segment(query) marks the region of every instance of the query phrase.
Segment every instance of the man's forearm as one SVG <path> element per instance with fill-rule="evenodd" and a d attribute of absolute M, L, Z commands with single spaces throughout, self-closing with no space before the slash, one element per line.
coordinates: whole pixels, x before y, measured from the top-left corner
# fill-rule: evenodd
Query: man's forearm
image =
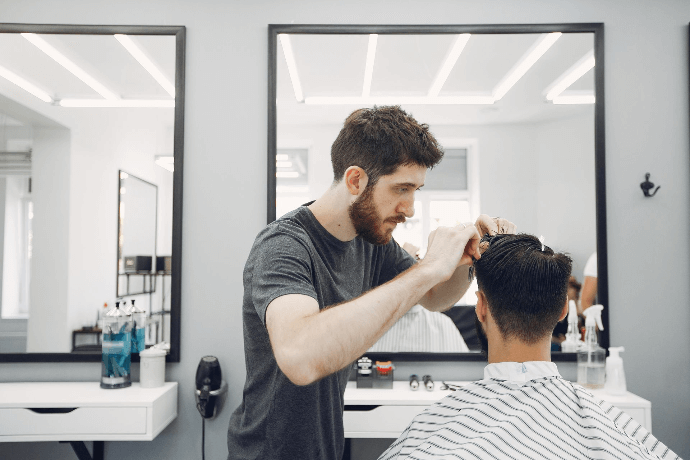
<path fill-rule="evenodd" d="M 467 291 L 471 283 L 468 277 L 469 270 L 469 266 L 465 265 L 461 265 L 455 271 L 450 279 L 431 288 L 422 298 L 419 303 L 427 309 L 431 311 L 444 311 L 452 307 Z"/>
<path fill-rule="evenodd" d="M 389 282 L 370 291 L 350 301 L 330 307 L 307 317 L 298 323 L 293 349 L 300 350 L 297 360 L 302 363 L 304 372 L 298 384 L 307 384 L 331 374 L 345 367 L 363 354 L 435 284 L 435 276 L 432 270 L 422 266 L 416 265 Z"/>

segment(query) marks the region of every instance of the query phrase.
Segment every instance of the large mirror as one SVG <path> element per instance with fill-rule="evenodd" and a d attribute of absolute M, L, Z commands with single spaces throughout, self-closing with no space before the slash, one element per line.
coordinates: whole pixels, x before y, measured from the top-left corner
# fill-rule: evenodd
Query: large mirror
<path fill-rule="evenodd" d="M 423 258 L 429 233 L 439 226 L 475 220 L 480 213 L 510 218 L 520 231 L 545 236 L 546 244 L 573 256 L 575 282 L 583 283 L 585 265 L 592 254 L 598 253 L 598 302 L 606 305 L 601 343 L 608 347 L 608 317 L 604 167 L 603 82 L 603 24 L 556 24 L 550 25 L 460 26 L 336 26 L 274 25 L 269 28 L 268 222 L 320 196 L 333 182 L 329 150 L 347 116 L 357 108 L 378 105 L 399 105 L 430 128 L 446 150 L 443 161 L 427 174 L 424 188 L 416 194 L 415 216 L 397 228 L 393 236 L 401 246 L 417 248 Z M 475 285 L 446 313 L 432 313 L 414 306 L 366 355 L 373 358 L 427 360 L 482 360 L 474 324 Z M 561 353 L 557 333 L 552 347 L 554 360 L 574 360 L 573 353 Z"/>
<path fill-rule="evenodd" d="M 99 26 L 0 24 L 0 361 L 100 361 L 100 318 L 119 301 L 147 311 L 147 346 L 162 341 L 170 343 L 169 361 L 180 362 L 180 300 L 185 28 L 176 26 Z"/>

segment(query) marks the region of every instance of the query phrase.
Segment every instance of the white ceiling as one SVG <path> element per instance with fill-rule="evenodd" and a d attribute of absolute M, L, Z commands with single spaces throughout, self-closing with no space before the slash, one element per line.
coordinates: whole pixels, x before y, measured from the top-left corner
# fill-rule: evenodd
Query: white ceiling
<path fill-rule="evenodd" d="M 546 101 L 544 90 L 593 48 L 593 34 L 571 33 L 562 35 L 510 90 L 503 98 L 491 105 L 402 105 L 420 121 L 432 124 L 474 124 L 529 123 L 573 116 L 594 110 L 592 105 L 555 105 Z M 319 96 L 362 96 L 369 35 L 310 35 L 289 35 L 304 98 Z M 426 96 L 457 35 L 378 35 L 371 85 L 371 96 Z M 496 86 L 542 35 L 538 34 L 477 34 L 471 36 L 440 92 L 439 97 L 466 95 L 490 95 Z M 282 47 L 279 42 L 277 69 L 277 103 L 279 124 L 339 124 L 355 109 L 368 104 L 336 105 L 309 105 L 296 100 Z M 568 92 L 594 92 L 594 72 L 593 68 L 568 88 Z"/>

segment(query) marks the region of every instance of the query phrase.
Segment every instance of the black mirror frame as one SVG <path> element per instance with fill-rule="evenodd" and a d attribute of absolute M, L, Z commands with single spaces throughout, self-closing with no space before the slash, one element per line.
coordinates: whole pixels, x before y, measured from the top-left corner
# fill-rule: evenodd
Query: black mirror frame
<path fill-rule="evenodd" d="M 83 25 L 0 23 L 0 33 L 72 34 L 93 35 L 110 35 L 117 34 L 140 35 L 168 35 L 176 37 L 174 137 L 173 207 L 172 257 L 170 331 L 170 351 L 166 358 L 166 362 L 180 362 L 181 291 L 182 221 L 184 126 L 186 26 L 142 26 L 120 25 Z M 0 362 L 101 362 L 101 353 L 0 353 Z M 132 362 L 139 362 L 139 354 L 132 354 Z"/>
<path fill-rule="evenodd" d="M 268 28 L 268 55 L 267 180 L 267 223 L 276 220 L 276 167 L 275 160 L 277 148 L 277 59 L 278 55 L 277 44 L 279 34 L 457 34 L 465 33 L 480 34 L 528 34 L 557 32 L 568 33 L 594 33 L 595 79 L 595 177 L 596 201 L 596 234 L 598 261 L 598 302 L 607 307 L 603 310 L 602 319 L 606 329 L 600 333 L 600 345 L 607 349 L 609 345 L 608 259 L 607 253 L 605 143 L 604 76 L 604 23 L 564 23 L 557 24 L 433 25 L 294 25 L 270 24 Z M 480 353 L 433 353 L 429 352 L 409 353 L 389 353 L 366 353 L 373 360 L 422 361 L 486 361 L 486 357 Z M 552 352 L 552 360 L 562 362 L 576 360 L 576 353 Z"/>

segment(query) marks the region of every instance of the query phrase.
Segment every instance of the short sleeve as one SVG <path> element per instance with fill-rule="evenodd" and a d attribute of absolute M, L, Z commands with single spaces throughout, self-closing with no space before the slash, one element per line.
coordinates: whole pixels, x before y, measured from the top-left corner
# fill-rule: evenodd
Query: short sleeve
<path fill-rule="evenodd" d="M 595 252 L 588 259 L 584 269 L 584 277 L 597 277 L 597 253 Z"/>
<path fill-rule="evenodd" d="M 412 267 L 416 263 L 415 259 L 404 250 L 400 246 L 393 238 L 385 247 L 385 259 L 384 259 L 379 280 L 381 285 L 391 280 L 401 273 Z"/>
<path fill-rule="evenodd" d="M 311 257 L 305 243 L 295 236 L 283 233 L 275 233 L 265 236 L 258 241 L 250 257 L 254 257 L 254 266 L 251 278 L 251 294 L 253 305 L 265 327 L 265 315 L 268 305 L 278 297 L 291 294 L 302 294 L 318 299 L 314 286 Z"/>

